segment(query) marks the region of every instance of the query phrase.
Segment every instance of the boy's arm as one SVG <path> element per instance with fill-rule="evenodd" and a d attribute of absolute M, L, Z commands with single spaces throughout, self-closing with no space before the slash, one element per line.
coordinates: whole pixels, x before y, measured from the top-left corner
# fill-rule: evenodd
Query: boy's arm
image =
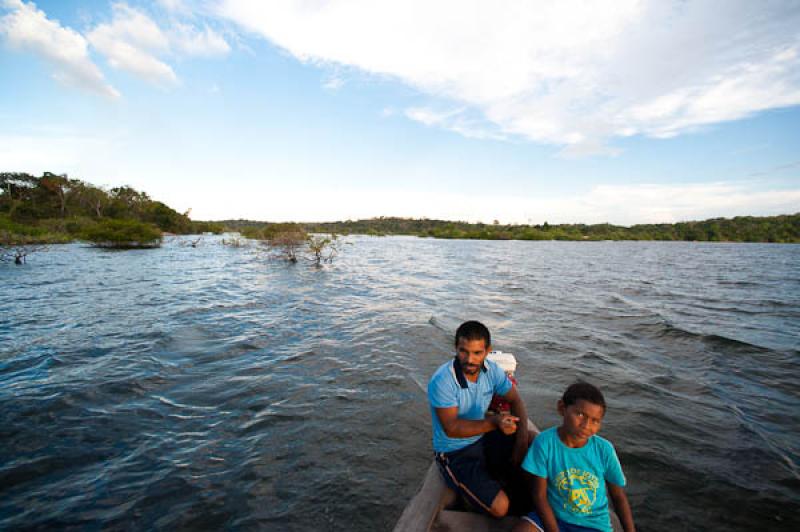
<path fill-rule="evenodd" d="M 635 527 L 630 506 L 627 497 L 623 488 L 607 481 L 608 492 L 613 502 L 614 508 L 620 520 L 625 532 L 635 532 Z"/>
<path fill-rule="evenodd" d="M 558 532 L 559 530 L 555 516 L 547 498 L 547 478 L 532 475 L 533 481 L 533 487 L 532 494 L 537 513 L 542 522 L 545 532 Z"/>
<path fill-rule="evenodd" d="M 516 385 L 512 384 L 512 387 L 504 396 L 509 402 L 511 406 L 511 413 L 518 418 L 519 423 L 517 423 L 514 447 L 512 451 L 512 462 L 515 466 L 519 466 L 524 458 L 529 446 L 528 423 L 528 417 L 525 404 L 518 392 Z"/>

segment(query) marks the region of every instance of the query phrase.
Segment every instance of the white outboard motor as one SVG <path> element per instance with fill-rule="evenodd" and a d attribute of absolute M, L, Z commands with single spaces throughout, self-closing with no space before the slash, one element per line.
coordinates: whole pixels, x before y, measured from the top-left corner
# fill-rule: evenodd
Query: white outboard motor
<path fill-rule="evenodd" d="M 509 376 L 513 376 L 516 370 L 517 362 L 513 354 L 495 350 L 490 352 L 487 358 L 500 366 Z"/>
<path fill-rule="evenodd" d="M 513 354 L 500 351 L 491 351 L 487 357 L 487 359 L 497 364 L 507 375 L 514 385 L 517 385 L 517 381 L 514 375 L 516 369 L 517 363 Z M 501 396 L 494 395 L 488 410 L 495 413 L 510 411 L 510 403 Z"/>

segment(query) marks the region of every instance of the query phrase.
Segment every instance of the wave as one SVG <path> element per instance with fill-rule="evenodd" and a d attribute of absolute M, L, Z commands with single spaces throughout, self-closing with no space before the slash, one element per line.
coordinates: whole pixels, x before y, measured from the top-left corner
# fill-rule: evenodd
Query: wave
<path fill-rule="evenodd" d="M 762 353 L 773 352 L 771 348 L 719 334 L 697 332 L 675 325 L 665 318 L 657 322 L 645 322 L 636 326 L 637 331 L 647 334 L 652 337 L 671 340 L 683 343 L 688 341 L 701 343 L 711 348 L 745 352 L 750 353 L 758 352 Z"/>

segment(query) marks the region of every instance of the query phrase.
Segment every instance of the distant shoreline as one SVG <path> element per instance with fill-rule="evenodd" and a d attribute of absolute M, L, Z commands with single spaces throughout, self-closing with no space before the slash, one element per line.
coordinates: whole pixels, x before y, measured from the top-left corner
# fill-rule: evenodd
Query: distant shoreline
<path fill-rule="evenodd" d="M 749 243 L 800 243 L 800 213 L 765 217 L 752 217 L 718 218 L 669 224 L 641 224 L 628 227 L 605 224 L 569 224 L 551 225 L 546 223 L 534 225 L 493 223 L 489 224 L 392 217 L 381 217 L 361 220 L 318 223 L 279 224 L 246 220 L 227 220 L 215 222 L 232 231 L 244 231 L 275 226 L 298 226 L 308 232 L 319 233 L 355 234 L 373 236 L 385 236 L 402 235 L 446 239 L 503 240 L 623 241 L 677 241 Z"/>
<path fill-rule="evenodd" d="M 39 177 L 24 173 L 0 172 L 0 249 L 14 246 L 59 243 L 80 240 L 119 241 L 101 236 L 91 237 L 96 232 L 106 233 L 109 225 L 125 225 L 136 234 L 124 241 L 143 241 L 139 234 L 143 231 L 150 233 L 198 234 L 208 232 L 236 231 L 266 239 L 280 231 L 301 231 L 308 233 L 360 234 L 377 236 L 402 235 L 446 239 L 501 240 L 629 241 L 690 241 L 707 242 L 800 243 L 800 213 L 765 217 L 742 216 L 665 224 L 641 224 L 628 227 L 609 224 L 502 224 L 496 220 L 490 224 L 443 220 L 388 217 L 320 223 L 279 223 L 238 220 L 211 222 L 191 220 L 188 212 L 181 213 L 139 191 L 127 186 L 108 189 L 91 185 L 63 174 L 45 172 Z"/>

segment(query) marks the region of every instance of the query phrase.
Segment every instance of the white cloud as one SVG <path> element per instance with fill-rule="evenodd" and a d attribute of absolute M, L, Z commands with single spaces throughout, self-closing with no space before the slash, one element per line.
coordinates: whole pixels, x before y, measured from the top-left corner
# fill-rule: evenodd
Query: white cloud
<path fill-rule="evenodd" d="M 165 52 L 169 46 L 169 41 L 157 24 L 144 14 L 124 4 L 114 4 L 113 9 L 114 16 L 111 24 L 100 24 L 87 35 L 92 46 L 105 55 L 112 67 L 127 71 L 154 84 L 162 86 L 170 86 L 178 83 L 178 78 L 171 67 L 156 57 L 152 52 Z"/>
<path fill-rule="evenodd" d="M 48 19 L 45 13 L 37 9 L 34 3 L 25 3 L 20 0 L 6 0 L 3 4 L 12 11 L 0 19 L 0 35 L 4 35 L 9 44 L 13 47 L 33 52 L 43 58 L 55 67 L 54 78 L 64 84 L 81 88 L 114 99 L 120 96 L 119 92 L 107 82 L 99 68 L 94 64 L 89 56 L 86 39 L 72 29 L 63 27 L 56 21 Z"/>
<path fill-rule="evenodd" d="M 568 144 L 557 153 L 559 157 L 565 159 L 576 159 L 589 156 L 601 155 L 612 156 L 616 156 L 621 154 L 622 150 L 613 147 L 608 145 L 601 138 L 593 137 L 592 138 L 584 139 L 578 143 Z"/>
<path fill-rule="evenodd" d="M 190 25 L 181 23 L 174 23 L 170 32 L 172 41 L 175 48 L 188 55 L 210 57 L 227 55 L 231 50 L 230 46 L 222 36 L 215 32 L 207 26 L 200 30 Z"/>
<path fill-rule="evenodd" d="M 158 3 L 162 5 L 166 9 L 173 12 L 184 13 L 190 11 L 184 0 L 158 0 Z"/>
<path fill-rule="evenodd" d="M 148 16 L 124 3 L 116 3 L 112 5 L 113 15 L 113 23 L 108 27 L 116 37 L 142 48 L 155 51 L 163 51 L 168 49 L 169 45 L 168 38 L 158 25 Z"/>
<path fill-rule="evenodd" d="M 323 83 L 323 87 L 331 91 L 335 91 L 339 89 L 345 85 L 345 80 L 338 76 L 331 76 Z"/>
<path fill-rule="evenodd" d="M 190 24 L 172 20 L 163 28 L 144 13 L 124 3 L 115 3 L 113 7 L 113 18 L 111 22 L 98 25 L 87 36 L 92 45 L 107 57 L 110 65 L 115 68 L 127 71 L 153 84 L 164 87 L 173 86 L 179 83 L 178 77 L 171 66 L 164 60 L 163 56 L 185 55 L 211 57 L 227 55 L 231 49 L 226 40 L 216 32 L 207 26 L 200 29 Z M 185 5 L 181 3 L 168 3 L 167 7 L 180 11 Z"/>
<path fill-rule="evenodd" d="M 427 126 L 439 127 L 448 130 L 456 132 L 468 138 L 503 140 L 506 136 L 493 130 L 484 121 L 474 118 L 470 118 L 468 110 L 464 108 L 459 108 L 446 111 L 440 111 L 428 108 L 409 108 L 405 112 L 406 117 L 421 123 Z"/>
<path fill-rule="evenodd" d="M 379 0 L 258 2 L 253 0 L 218 0 L 217 12 L 278 45 L 302 61 L 358 68 L 366 72 L 394 77 L 436 98 L 453 100 L 455 109 L 465 106 L 483 118 L 484 125 L 473 119 L 454 126 L 452 120 L 440 119 L 434 125 L 463 133 L 499 130 L 500 134 L 571 147 L 563 154 L 615 153 L 604 145 L 613 138 L 639 135 L 668 138 L 709 124 L 739 119 L 767 109 L 800 104 L 800 10 L 793 0 L 765 3 L 746 0 L 712 0 L 701 2 L 628 0 L 537 2 L 514 0 L 499 3 L 476 0 L 404 1 Z M 421 117 L 414 109 L 406 116 Z"/>

